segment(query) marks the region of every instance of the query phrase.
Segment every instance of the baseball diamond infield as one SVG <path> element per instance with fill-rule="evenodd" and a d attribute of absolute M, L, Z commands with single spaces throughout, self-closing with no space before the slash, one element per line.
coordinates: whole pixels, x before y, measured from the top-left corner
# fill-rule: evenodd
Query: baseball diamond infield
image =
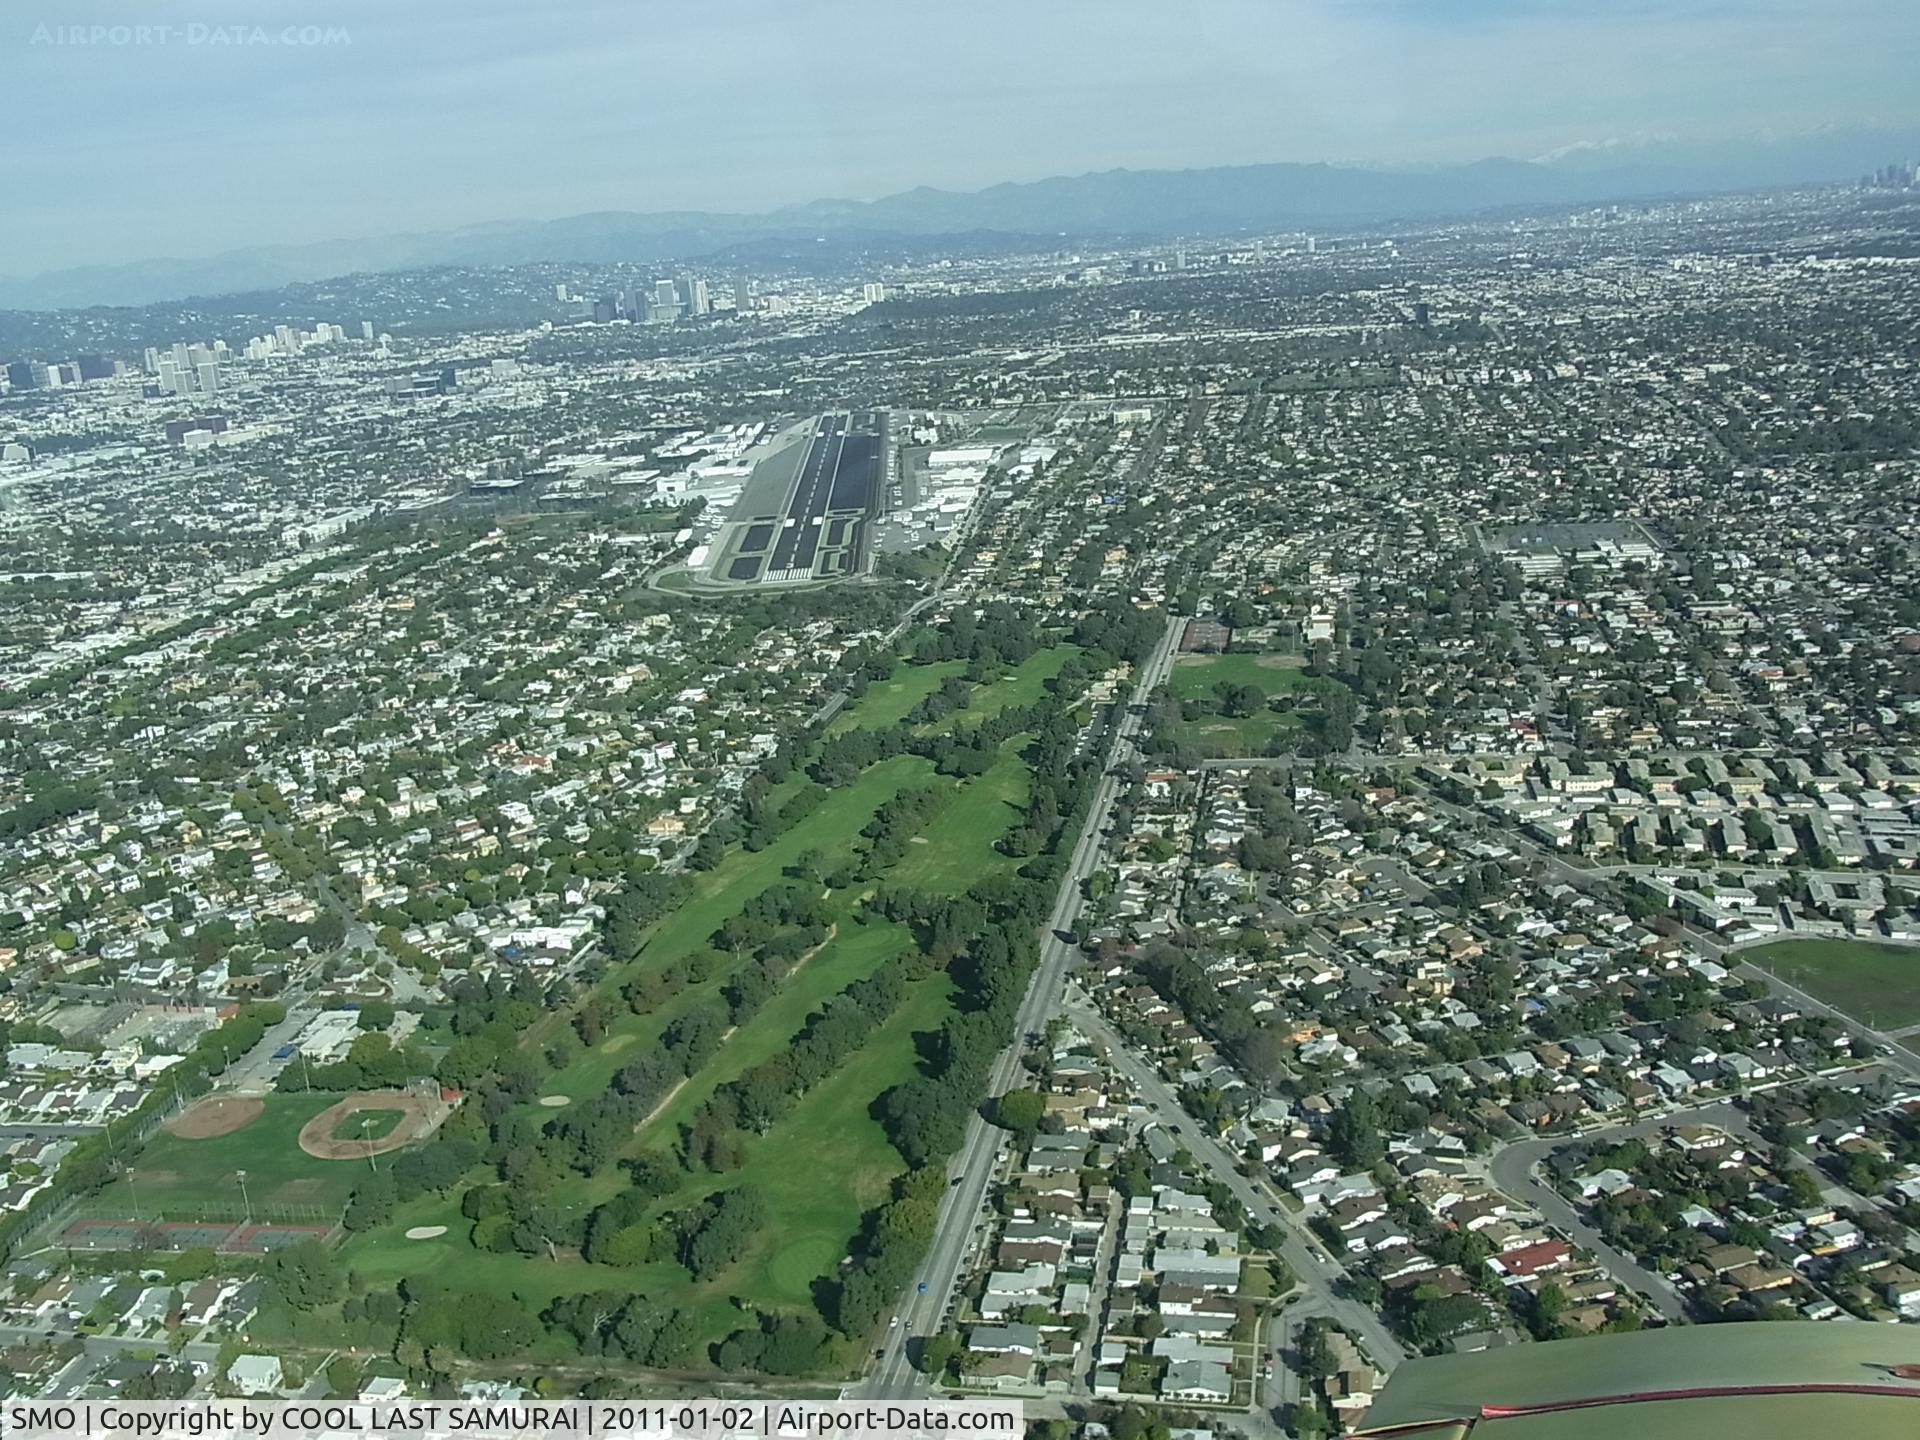
<path fill-rule="evenodd" d="M 231 1133 L 247 1125 L 263 1113 L 265 1107 L 262 1099 L 249 1097 L 210 1096 L 200 1100 L 177 1116 L 165 1122 L 163 1128 L 182 1139 L 209 1139 Z"/>
<path fill-rule="evenodd" d="M 403 1091 L 354 1092 L 309 1120 L 298 1133 L 298 1144 L 303 1152 L 318 1159 L 335 1160 L 363 1159 L 397 1150 L 432 1133 L 451 1112 L 453 1106 L 435 1096 Z M 401 1119 L 385 1135 L 365 1140 L 346 1132 L 342 1122 L 362 1111 L 401 1111 Z M 337 1132 L 343 1132 L 344 1138 L 335 1138 Z"/>

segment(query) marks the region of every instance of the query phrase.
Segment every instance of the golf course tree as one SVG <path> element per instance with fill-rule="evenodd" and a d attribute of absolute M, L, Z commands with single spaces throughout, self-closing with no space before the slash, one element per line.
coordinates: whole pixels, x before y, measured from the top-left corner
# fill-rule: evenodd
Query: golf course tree
<path fill-rule="evenodd" d="M 842 1274 L 830 1317 L 838 1331 L 855 1338 L 868 1334 L 903 1291 L 934 1233 L 940 1201 L 946 1186 L 945 1174 L 938 1170 L 912 1171 L 895 1181 L 891 1200 L 871 1213 L 856 1244 L 855 1262 Z"/>
<path fill-rule="evenodd" d="M 395 1355 L 418 1357 L 423 1368 L 446 1374 L 437 1358 L 449 1350 L 470 1359 L 493 1360 L 520 1353 L 540 1337 L 540 1323 L 516 1297 L 485 1290 L 467 1291 L 452 1289 L 433 1277 L 410 1277 L 401 1284 L 405 1306 L 400 1340 Z"/>
<path fill-rule="evenodd" d="M 734 1149 L 723 1142 L 735 1131 L 765 1133 L 787 1115 L 802 1096 L 860 1050 L 873 1030 L 885 1022 L 906 999 L 915 983 L 931 972 L 921 956 L 910 953 L 891 957 L 871 975 L 855 981 L 817 1007 L 784 1049 L 755 1065 L 743 1075 L 718 1087 L 690 1125 L 685 1148 L 690 1160 L 714 1170 L 731 1167 L 710 1163 L 715 1154 L 730 1155 Z"/>
<path fill-rule="evenodd" d="M 922 639 L 911 658 L 917 664 L 964 660 L 977 667 L 1010 668 L 1029 658 L 1050 640 L 1045 631 L 1034 625 L 1031 614 L 1006 602 L 996 602 L 978 614 L 963 610 L 936 631 Z"/>
<path fill-rule="evenodd" d="M 714 1194 L 683 1221 L 683 1262 L 696 1280 L 708 1279 L 739 1259 L 768 1220 L 764 1198 L 751 1186 L 743 1185 Z"/>
<path fill-rule="evenodd" d="M 738 1330 L 712 1349 L 712 1361 L 725 1372 L 754 1371 L 777 1376 L 804 1375 L 818 1370 L 832 1343 L 828 1330 L 817 1317 L 809 1314 L 762 1314 L 755 1325 Z"/>
<path fill-rule="evenodd" d="M 339 1300 L 346 1289 L 344 1273 L 332 1254 L 318 1242 L 304 1242 L 274 1251 L 265 1268 L 265 1277 L 272 1288 L 288 1306 L 295 1310 L 310 1311 Z"/>
<path fill-rule="evenodd" d="M 349 1232 L 366 1231 L 390 1221 L 398 1202 L 398 1193 L 391 1169 L 371 1171 L 351 1192 L 342 1220 L 343 1227 Z"/>
<path fill-rule="evenodd" d="M 671 1368 L 684 1364 L 693 1354 L 698 1335 L 688 1315 L 644 1296 L 615 1291 L 595 1291 L 559 1296 L 540 1314 L 540 1322 L 550 1331 L 568 1335 L 584 1357 L 613 1356 L 653 1368 Z"/>

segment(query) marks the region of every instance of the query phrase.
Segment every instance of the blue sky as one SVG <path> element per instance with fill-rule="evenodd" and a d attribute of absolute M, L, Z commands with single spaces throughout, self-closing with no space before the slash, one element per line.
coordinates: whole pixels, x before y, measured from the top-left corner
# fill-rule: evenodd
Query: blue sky
<path fill-rule="evenodd" d="M 10 121 L 0 156 L 0 273 L 604 210 L 753 210 L 825 196 L 868 198 L 924 183 L 957 189 L 1096 169 L 1298 160 L 1426 162 L 1540 154 L 1566 145 L 1648 133 L 1716 137 L 1835 124 L 1920 124 L 1920 0 L 854 0 L 12 0 L 0 14 L 0 89 Z"/>

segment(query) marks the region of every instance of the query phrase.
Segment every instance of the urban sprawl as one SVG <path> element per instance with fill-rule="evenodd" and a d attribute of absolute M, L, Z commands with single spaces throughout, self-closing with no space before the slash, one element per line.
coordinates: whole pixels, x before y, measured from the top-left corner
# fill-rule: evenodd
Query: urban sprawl
<path fill-rule="evenodd" d="M 1920 1321 L 1920 204 L 1904 170 L 1860 186 L 1434 226 L 918 262 L 855 275 L 562 266 L 370 276 L 191 305 L 39 316 L 0 393 L 0 1353 L 16 1396 L 509 1399 L 795 1392 L 888 1402 L 983 1392 L 1025 1399 L 1047 1436 L 1316 1435 L 1358 1428 L 1388 1376 L 1413 1357 L 1724 1320 Z"/>

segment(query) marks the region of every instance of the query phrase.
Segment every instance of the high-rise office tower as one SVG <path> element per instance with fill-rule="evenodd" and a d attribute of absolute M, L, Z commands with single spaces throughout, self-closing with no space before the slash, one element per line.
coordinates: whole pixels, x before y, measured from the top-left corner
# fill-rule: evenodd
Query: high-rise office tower
<path fill-rule="evenodd" d="M 373 322 L 369 320 L 360 321 L 361 338 L 365 341 L 372 341 L 375 337 L 375 327 Z"/>
<path fill-rule="evenodd" d="M 694 317 L 709 314 L 710 305 L 706 280 L 684 275 L 673 283 L 676 301 L 682 306 L 685 313 Z"/>

